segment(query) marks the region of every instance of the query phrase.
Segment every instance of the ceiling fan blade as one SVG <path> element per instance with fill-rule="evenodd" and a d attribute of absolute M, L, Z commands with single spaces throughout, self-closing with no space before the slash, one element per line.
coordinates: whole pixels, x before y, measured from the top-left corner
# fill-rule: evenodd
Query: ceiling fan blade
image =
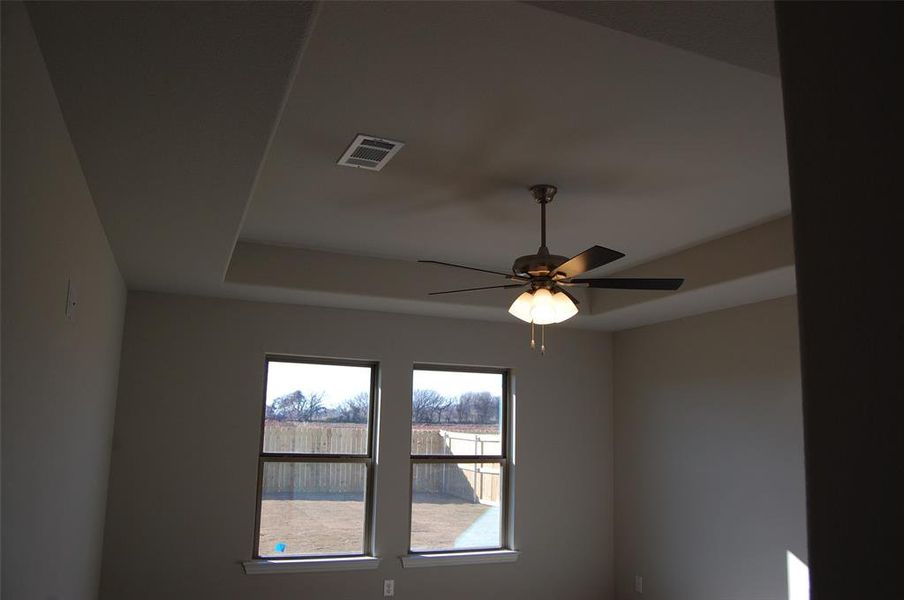
<path fill-rule="evenodd" d="M 579 300 L 573 295 L 560 285 L 556 285 L 556 290 L 564 294 L 577 306 L 581 305 L 580 304 Z"/>
<path fill-rule="evenodd" d="M 600 278 L 596 279 L 590 278 L 588 279 L 572 279 L 570 283 L 583 284 L 588 284 L 588 287 L 595 288 L 637 290 L 658 290 L 673 291 L 679 289 L 685 280 L 681 278 Z"/>
<path fill-rule="evenodd" d="M 427 295 L 439 295 L 457 293 L 475 291 L 494 289 L 496 289 L 523 287 L 527 283 L 517 283 L 515 284 L 511 284 L 470 288 L 461 289 L 438 292 L 432 292 Z"/>
<path fill-rule="evenodd" d="M 506 273 L 479 268 L 432 260 L 418 260 L 419 263 L 426 263 L 470 270 L 499 275 L 512 279 L 522 280 L 523 278 L 517 276 L 512 273 Z"/>
<path fill-rule="evenodd" d="M 571 258 L 557 267 L 554 272 L 561 273 L 567 277 L 573 277 L 607 264 L 626 256 L 623 253 L 596 245 Z"/>

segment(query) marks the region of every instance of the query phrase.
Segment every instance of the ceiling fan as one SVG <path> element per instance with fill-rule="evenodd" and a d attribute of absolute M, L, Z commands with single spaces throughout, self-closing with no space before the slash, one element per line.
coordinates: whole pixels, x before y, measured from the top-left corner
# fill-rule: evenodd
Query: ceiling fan
<path fill-rule="evenodd" d="M 541 325 L 541 353 L 545 351 L 545 325 L 562 322 L 577 314 L 579 301 L 567 290 L 573 287 L 584 287 L 602 289 L 651 290 L 673 291 L 678 289 L 685 281 L 680 278 L 579 278 L 580 275 L 624 257 L 623 253 L 600 246 L 593 246 L 571 258 L 550 253 L 546 244 L 546 207 L 553 199 L 557 191 L 556 186 L 545 184 L 531 186 L 530 191 L 541 208 L 541 244 L 536 254 L 521 256 L 514 261 L 511 274 L 502 272 L 432 260 L 420 260 L 419 262 L 483 272 L 502 276 L 513 283 L 434 292 L 429 295 L 438 295 L 496 289 L 530 287 L 513 302 L 509 310 L 512 315 L 531 324 L 531 348 L 535 348 L 534 325 Z"/>

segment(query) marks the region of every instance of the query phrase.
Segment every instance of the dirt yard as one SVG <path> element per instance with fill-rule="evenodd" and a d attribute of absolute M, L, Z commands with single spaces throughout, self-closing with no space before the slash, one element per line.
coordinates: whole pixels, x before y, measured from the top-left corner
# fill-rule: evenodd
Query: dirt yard
<path fill-rule="evenodd" d="M 362 552 L 362 537 L 364 517 L 364 503 L 358 500 L 296 499 L 265 500 L 261 512 L 260 555 L 268 556 L 311 554 L 358 553 Z M 416 498 L 413 506 L 412 523 L 412 547 L 422 549 L 452 548 L 456 538 L 490 508 L 486 505 L 467 503 L 453 497 L 432 495 Z M 276 551 L 276 544 L 286 544 L 283 552 Z"/>

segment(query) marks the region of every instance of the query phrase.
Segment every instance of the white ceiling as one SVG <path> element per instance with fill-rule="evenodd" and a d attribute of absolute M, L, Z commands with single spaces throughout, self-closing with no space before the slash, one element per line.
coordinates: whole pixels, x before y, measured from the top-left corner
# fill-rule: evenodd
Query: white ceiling
<path fill-rule="evenodd" d="M 208 293 L 222 283 L 256 175 L 312 21 L 312 3 L 286 2 L 28 2 L 27 7 L 73 143 L 120 270 L 131 288 Z"/>
<path fill-rule="evenodd" d="M 697 0 L 570 0 L 566 1 L 531 1 L 530 4 L 614 29 L 670 45 L 778 77 L 779 73 L 779 60 L 773 1 L 763 0 L 701 1 Z"/>
<path fill-rule="evenodd" d="M 446 3 L 333 3 L 323 5 L 255 191 L 241 234 L 243 239 L 391 258 L 432 258 L 505 269 L 516 256 L 533 252 L 538 244 L 538 208 L 525 189 L 534 182 L 558 183 L 561 193 L 550 209 L 550 246 L 553 251 L 570 256 L 597 242 L 624 251 L 629 256 L 611 267 L 620 269 L 787 213 L 789 204 L 780 85 L 775 77 L 525 4 L 504 2 Z M 357 132 L 399 139 L 407 144 L 381 173 L 351 169 L 334 164 Z"/>
<path fill-rule="evenodd" d="M 789 207 L 780 85 L 774 66 L 771 14 L 756 3 L 725 2 L 704 10 L 692 3 L 611 3 L 542 7 L 516 2 L 257 2 L 28 3 L 28 8 L 67 126 L 117 261 L 129 288 L 497 319 L 503 319 L 508 292 L 426 298 L 427 288 L 447 281 L 450 288 L 494 283 L 485 275 L 412 265 L 412 285 L 381 285 L 404 271 L 413 258 L 431 258 L 507 270 L 515 256 L 534 252 L 538 244 L 538 209 L 526 190 L 534 182 L 556 183 L 561 192 L 550 208 L 550 249 L 570 256 L 597 242 L 629 254 L 606 269 L 619 271 L 787 214 Z M 400 139 L 408 144 L 381 173 L 351 169 L 334 164 L 357 132 Z M 341 284 L 342 273 L 320 268 L 321 262 L 345 264 L 360 274 L 353 286 Z M 281 274 L 266 265 L 314 264 L 324 275 L 316 279 L 289 267 Z M 618 323 L 669 318 L 668 302 L 658 304 L 653 317 L 631 314 Z M 261 244 L 235 244 L 238 237 Z"/>

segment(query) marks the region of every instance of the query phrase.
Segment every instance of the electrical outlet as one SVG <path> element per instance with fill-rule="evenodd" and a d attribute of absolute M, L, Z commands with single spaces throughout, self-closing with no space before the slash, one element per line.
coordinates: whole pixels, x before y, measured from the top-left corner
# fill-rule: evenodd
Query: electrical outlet
<path fill-rule="evenodd" d="M 394 596 L 394 580 L 388 579 L 383 581 L 383 597 L 390 597 Z"/>
<path fill-rule="evenodd" d="M 643 576 L 639 575 L 635 575 L 634 582 L 634 591 L 639 594 L 643 594 Z"/>

